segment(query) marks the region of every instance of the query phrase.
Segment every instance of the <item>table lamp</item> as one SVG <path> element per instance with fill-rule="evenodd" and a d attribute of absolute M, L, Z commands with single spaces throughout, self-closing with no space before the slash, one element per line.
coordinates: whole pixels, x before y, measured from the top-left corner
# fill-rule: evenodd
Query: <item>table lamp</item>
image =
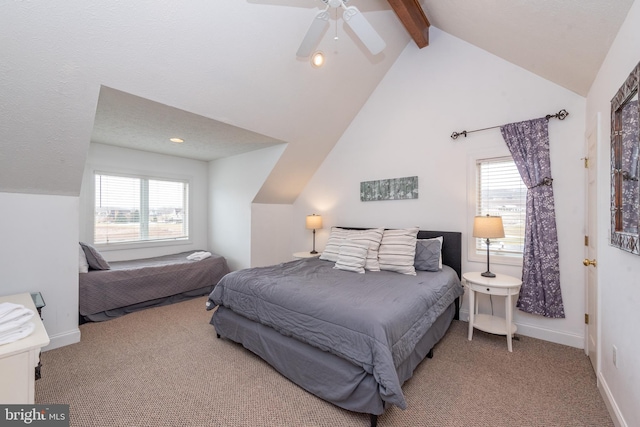
<path fill-rule="evenodd" d="M 310 254 L 315 254 L 319 253 L 315 250 L 315 237 L 316 229 L 322 229 L 322 217 L 319 215 L 313 214 L 306 217 L 306 229 L 313 229 L 313 248 Z"/>
<path fill-rule="evenodd" d="M 487 271 L 480 274 L 485 277 L 495 277 L 496 275 L 490 271 L 489 254 L 490 238 L 501 238 L 505 237 L 503 225 L 501 216 L 491 216 L 487 214 L 486 216 L 476 216 L 474 220 L 473 233 L 473 237 L 485 238 L 487 247 Z"/>

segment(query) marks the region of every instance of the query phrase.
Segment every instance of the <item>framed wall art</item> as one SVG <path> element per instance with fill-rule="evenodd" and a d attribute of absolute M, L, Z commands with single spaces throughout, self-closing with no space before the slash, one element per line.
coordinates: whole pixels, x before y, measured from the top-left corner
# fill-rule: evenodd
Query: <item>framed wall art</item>
<path fill-rule="evenodd" d="M 361 201 L 401 200 L 408 199 L 417 199 L 419 194 L 418 180 L 418 176 L 407 177 L 379 180 L 360 182 L 360 195 Z"/>

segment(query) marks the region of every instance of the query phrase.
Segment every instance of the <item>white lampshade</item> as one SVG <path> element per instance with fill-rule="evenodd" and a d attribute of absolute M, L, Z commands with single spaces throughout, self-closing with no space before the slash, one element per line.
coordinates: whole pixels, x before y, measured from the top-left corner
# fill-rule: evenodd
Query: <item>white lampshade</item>
<path fill-rule="evenodd" d="M 322 228 L 322 217 L 319 215 L 314 214 L 312 215 L 308 215 L 306 218 L 306 229 L 313 229 L 313 230 Z"/>
<path fill-rule="evenodd" d="M 476 216 L 474 220 L 473 233 L 473 237 L 488 238 L 486 239 L 495 238 L 501 238 L 505 237 L 502 219 L 502 217 L 498 216 L 491 216 L 488 215 L 484 216 Z"/>

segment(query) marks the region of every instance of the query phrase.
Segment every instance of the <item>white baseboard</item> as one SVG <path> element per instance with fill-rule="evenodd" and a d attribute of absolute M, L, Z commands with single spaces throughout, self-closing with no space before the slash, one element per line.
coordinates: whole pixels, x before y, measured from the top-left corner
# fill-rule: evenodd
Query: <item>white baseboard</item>
<path fill-rule="evenodd" d="M 517 330 L 517 335 L 526 336 L 572 347 L 584 349 L 584 336 L 565 332 L 552 330 L 533 325 L 516 322 Z M 460 309 L 460 319 L 468 322 L 469 318 L 469 313 L 468 309 Z"/>
<path fill-rule="evenodd" d="M 536 326 L 518 323 L 516 321 L 517 329 L 517 333 L 521 335 L 539 339 L 576 348 L 584 349 L 584 336 L 575 334 L 547 329 Z"/>
<path fill-rule="evenodd" d="M 75 329 L 68 331 L 55 335 L 50 335 L 50 344 L 42 349 L 42 351 L 46 351 L 72 344 L 80 342 L 81 334 L 79 328 L 75 328 Z"/>
<path fill-rule="evenodd" d="M 610 415 L 613 422 L 616 427 L 628 427 L 628 425 L 624 419 L 616 402 L 612 395 L 607 383 L 601 373 L 598 373 L 598 388 Z"/>

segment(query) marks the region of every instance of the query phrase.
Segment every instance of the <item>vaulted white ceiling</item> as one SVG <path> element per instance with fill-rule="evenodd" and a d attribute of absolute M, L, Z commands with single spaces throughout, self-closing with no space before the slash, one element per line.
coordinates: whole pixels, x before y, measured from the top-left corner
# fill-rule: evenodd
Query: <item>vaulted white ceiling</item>
<path fill-rule="evenodd" d="M 587 93 L 616 35 L 634 0 L 482 0 L 478 1 L 458 0 L 421 0 L 432 24 L 453 35 L 583 96 Z"/>
<path fill-rule="evenodd" d="M 292 203 L 408 42 L 413 43 L 386 0 L 352 0 L 386 41 L 387 49 L 374 57 L 335 16 L 319 47 L 328 57 L 324 68 L 313 69 L 308 62 L 294 55 L 319 6 L 320 0 L 223 0 L 107 2 L 96 0 L 67 0 L 63 2 L 7 2 L 0 6 L 0 191 L 78 196 L 88 147 L 92 138 L 97 142 L 208 160 L 285 142 L 285 152 L 255 200 L 268 203 Z M 584 96 L 633 0 L 447 0 L 422 0 L 422 5 L 432 25 Z M 173 136 L 184 137 L 186 143 L 171 147 L 166 141 Z"/>

